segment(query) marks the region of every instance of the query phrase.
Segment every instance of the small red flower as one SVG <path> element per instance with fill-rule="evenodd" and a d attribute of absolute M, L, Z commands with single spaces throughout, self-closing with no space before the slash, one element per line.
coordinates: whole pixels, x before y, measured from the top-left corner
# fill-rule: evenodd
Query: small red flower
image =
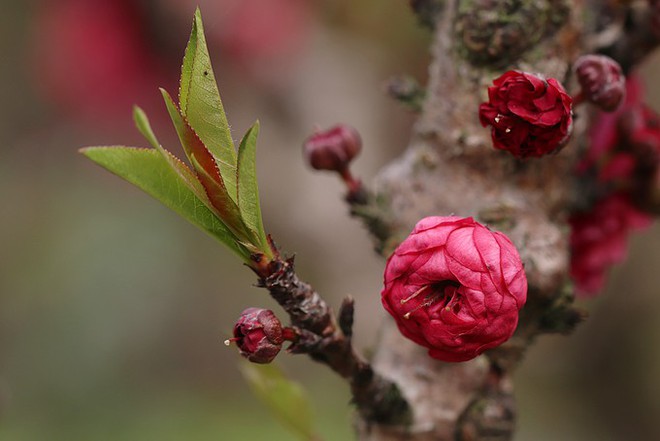
<path fill-rule="evenodd" d="M 589 212 L 574 215 L 568 220 L 572 228 L 570 239 L 571 253 L 570 273 L 575 282 L 578 295 L 594 295 L 603 288 L 607 271 L 609 267 L 624 260 L 627 252 L 627 242 L 630 231 L 647 227 L 651 221 L 651 217 L 634 206 L 624 194 L 614 194 L 598 202 Z"/>
<path fill-rule="evenodd" d="M 527 282 L 521 259 L 515 247 L 504 234 L 491 231 L 471 218 L 449 217 L 427 217 L 418 222 L 411 234 L 399 246 L 388 260 L 384 276 L 384 288 L 381 294 L 384 307 L 394 318 L 402 334 L 417 343 L 429 349 L 429 356 L 443 361 L 458 362 L 472 359 L 488 349 L 499 345 L 511 337 L 518 323 L 518 312 L 526 302 Z"/>
<path fill-rule="evenodd" d="M 235 325 L 233 331 L 234 337 L 226 342 L 228 345 L 231 341 L 236 342 L 241 354 L 249 360 L 253 362 L 262 364 L 269 363 L 276 357 L 280 350 L 284 341 L 282 325 L 278 318 L 269 310 L 258 308 L 247 308 L 241 314 L 239 319 Z"/>
<path fill-rule="evenodd" d="M 508 71 L 494 81 L 493 86 L 488 88 L 489 101 L 480 105 L 479 115 L 482 126 L 492 126 L 491 135 L 495 148 L 508 151 L 518 158 L 537 157 L 559 150 L 568 140 L 572 127 L 572 99 L 558 81 L 552 78 L 546 79 L 529 73 L 517 71 Z"/>

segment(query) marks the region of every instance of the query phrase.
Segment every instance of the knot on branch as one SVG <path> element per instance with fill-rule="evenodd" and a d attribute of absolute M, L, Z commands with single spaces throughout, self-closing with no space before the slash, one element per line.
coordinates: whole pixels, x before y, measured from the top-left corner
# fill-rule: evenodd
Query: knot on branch
<path fill-rule="evenodd" d="M 312 287 L 298 278 L 295 272 L 293 257 L 285 260 L 273 260 L 269 266 L 269 275 L 260 278 L 258 285 L 267 289 L 273 297 L 291 317 L 292 325 L 311 331 L 321 336 L 326 335 L 331 331 L 332 315 L 329 307 Z"/>
<path fill-rule="evenodd" d="M 473 401 L 459 419 L 455 439 L 458 441 L 473 441 L 478 440 L 501 441 L 508 441 L 512 439 L 515 427 L 515 416 L 516 414 L 514 398 L 510 393 L 498 390 L 487 392 Z"/>
<path fill-rule="evenodd" d="M 462 55 L 475 64 L 490 64 L 501 66 L 510 64 L 523 53 L 537 44 L 541 39 L 557 30 L 566 20 L 569 14 L 569 9 L 566 1 L 492 0 L 460 0 L 454 28 Z"/>

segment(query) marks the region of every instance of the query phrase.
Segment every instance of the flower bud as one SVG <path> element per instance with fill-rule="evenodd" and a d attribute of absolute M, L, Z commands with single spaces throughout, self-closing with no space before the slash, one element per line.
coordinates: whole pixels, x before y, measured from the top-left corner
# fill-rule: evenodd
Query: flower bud
<path fill-rule="evenodd" d="M 270 362 L 276 357 L 280 350 L 284 341 L 282 325 L 278 318 L 269 310 L 258 308 L 248 308 L 243 311 L 234 327 L 233 332 L 234 337 L 224 343 L 228 344 L 232 341 L 236 343 L 242 356 L 255 363 L 265 364 Z"/>
<path fill-rule="evenodd" d="M 304 143 L 303 150 L 306 160 L 313 169 L 335 171 L 342 173 L 346 170 L 349 164 L 356 155 L 360 152 L 362 144 L 359 133 L 353 128 L 347 125 L 340 124 L 325 131 L 319 131 L 310 136 Z"/>
<path fill-rule="evenodd" d="M 582 93 L 583 97 L 605 111 L 611 112 L 617 109 L 622 102 L 625 95 L 626 86 L 625 83 L 625 77 L 619 64 L 614 60 L 609 57 L 601 55 L 585 55 L 578 58 L 575 63 L 574 67 L 577 78 L 582 88 Z"/>
<path fill-rule="evenodd" d="M 411 234 L 399 246 L 388 260 L 384 276 L 384 288 L 381 294 L 383 306 L 394 318 L 402 335 L 429 349 L 429 356 L 443 361 L 456 362 L 469 360 L 509 339 L 517 327 L 519 311 L 526 302 L 527 282 L 521 259 L 515 247 L 504 234 L 492 231 L 470 218 L 448 217 L 427 217 L 418 222 Z"/>
<path fill-rule="evenodd" d="M 559 150 L 568 141 L 572 128 L 572 99 L 558 81 L 552 78 L 546 79 L 529 73 L 517 71 L 508 71 L 494 81 L 492 86 L 488 88 L 488 102 L 482 103 L 479 109 L 479 116 L 482 126 L 492 126 L 491 135 L 494 148 L 508 151 L 517 158 L 538 157 Z"/>

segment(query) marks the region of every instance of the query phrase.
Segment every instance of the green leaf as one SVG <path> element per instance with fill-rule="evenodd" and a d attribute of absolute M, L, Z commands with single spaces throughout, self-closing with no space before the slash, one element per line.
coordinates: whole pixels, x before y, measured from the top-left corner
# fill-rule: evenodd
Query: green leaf
<path fill-rule="evenodd" d="M 204 33 L 199 7 L 195 13 L 191 34 L 185 53 L 181 74 L 179 96 L 179 106 L 182 114 L 191 125 L 212 154 L 218 161 L 219 171 L 224 180 L 228 193 L 233 200 L 237 201 L 236 182 L 236 153 L 228 124 L 212 68 Z"/>
<path fill-rule="evenodd" d="M 150 123 L 146 114 L 139 106 L 134 106 L 133 111 L 133 116 L 134 122 L 136 126 L 140 132 L 145 138 L 154 148 L 158 149 L 162 148 L 153 131 L 151 127 Z"/>
<path fill-rule="evenodd" d="M 229 193 L 219 172 L 218 167 L 213 157 L 199 137 L 180 113 L 167 91 L 161 89 L 167 108 L 182 145 L 201 183 L 205 189 L 212 206 L 220 218 L 232 231 L 237 237 L 258 246 L 255 234 L 250 232 L 244 223 L 238 206 Z"/>
<path fill-rule="evenodd" d="M 207 208 L 214 212 L 216 211 L 207 195 L 206 190 L 195 174 L 180 160 L 168 151 L 164 149 L 157 139 L 152 129 L 146 114 L 140 107 L 134 105 L 134 110 L 133 117 L 138 129 L 154 148 L 158 150 L 173 170 L 180 176 L 197 198 L 205 204 Z"/>
<path fill-rule="evenodd" d="M 257 121 L 248 131 L 243 138 L 240 144 L 238 154 L 237 188 L 238 192 L 238 204 L 243 220 L 250 230 L 255 233 L 261 246 L 261 250 L 270 257 L 271 251 L 263 225 L 259 199 L 259 194 L 256 173 L 256 145 L 259 132 L 259 122 Z"/>
<path fill-rule="evenodd" d="M 118 146 L 111 147 L 90 147 L 79 150 L 87 157 L 108 170 L 140 188 L 182 216 L 226 245 L 246 262 L 250 262 L 250 253 L 217 217 L 214 213 L 207 208 L 196 196 L 185 181 L 171 167 L 167 160 L 156 149 L 147 149 Z"/>
<path fill-rule="evenodd" d="M 311 406 L 301 385 L 288 379 L 275 364 L 259 365 L 245 362 L 241 366 L 241 372 L 255 395 L 267 406 L 278 420 L 303 440 L 308 441 L 315 439 L 313 429 L 313 420 L 311 412 Z"/>

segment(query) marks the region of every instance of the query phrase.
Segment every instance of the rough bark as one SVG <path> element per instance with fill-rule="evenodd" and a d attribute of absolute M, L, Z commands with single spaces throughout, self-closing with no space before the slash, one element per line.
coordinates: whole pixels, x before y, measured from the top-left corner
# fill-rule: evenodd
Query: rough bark
<path fill-rule="evenodd" d="M 447 0 L 432 2 L 442 7 L 435 19 L 432 60 L 425 102 L 406 153 L 381 172 L 377 180 L 377 194 L 388 203 L 390 221 L 396 228 L 392 236 L 404 237 L 423 216 L 453 214 L 470 216 L 507 234 L 520 250 L 529 282 L 528 305 L 522 310 L 520 325 L 513 338 L 503 346 L 467 363 L 449 364 L 429 358 L 425 349 L 402 337 L 392 320 L 385 321 L 373 361 L 374 367 L 382 375 L 395 381 L 413 409 L 414 423 L 409 426 L 384 426 L 362 421 L 358 423 L 359 438 L 366 441 L 425 440 L 507 440 L 512 438 L 515 420 L 510 374 L 530 342 L 540 332 L 565 331 L 579 321 L 581 315 L 570 307 L 572 296 L 567 274 L 569 260 L 566 218 L 569 207 L 574 203 L 574 183 L 571 177 L 587 115 L 577 115 L 572 142 L 556 155 L 522 162 L 491 147 L 490 131 L 479 124 L 477 107 L 485 100 L 487 87 L 495 77 L 512 68 L 544 74 L 564 82 L 569 79 L 570 63 L 585 50 L 584 2 L 543 1 Z M 380 244 L 385 256 L 394 244 Z"/>

